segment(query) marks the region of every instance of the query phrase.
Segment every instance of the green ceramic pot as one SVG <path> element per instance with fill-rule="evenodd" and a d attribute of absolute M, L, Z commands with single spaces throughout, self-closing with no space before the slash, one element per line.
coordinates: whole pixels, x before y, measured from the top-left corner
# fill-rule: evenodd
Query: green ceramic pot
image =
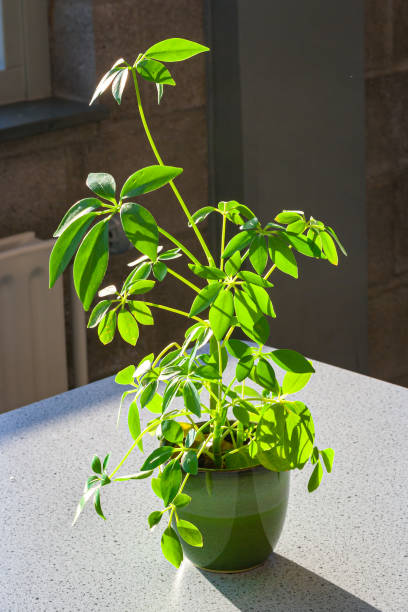
<path fill-rule="evenodd" d="M 274 549 L 281 533 L 286 514 L 289 492 L 289 472 L 272 472 L 260 466 L 238 470 L 212 470 L 200 469 L 198 475 L 188 479 L 184 491 L 193 498 L 189 505 L 178 510 L 179 517 L 195 524 L 203 534 L 204 546 L 200 548 L 188 545 L 181 539 L 185 556 L 194 564 L 203 569 L 220 572 L 236 572 L 248 570 L 263 563 Z"/>

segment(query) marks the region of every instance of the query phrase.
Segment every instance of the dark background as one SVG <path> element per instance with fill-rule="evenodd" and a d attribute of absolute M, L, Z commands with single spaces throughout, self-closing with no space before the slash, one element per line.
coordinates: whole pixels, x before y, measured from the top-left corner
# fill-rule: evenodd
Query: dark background
<path fill-rule="evenodd" d="M 49 2 L 49 28 L 53 96 L 87 103 L 97 80 L 119 56 L 133 61 L 139 51 L 166 37 L 179 36 L 202 42 L 209 41 L 214 51 L 209 60 L 202 55 L 171 67 L 178 86 L 167 89 L 161 106 L 157 107 L 154 86 L 143 87 L 143 98 L 152 131 L 165 162 L 185 168 L 177 184 L 193 210 L 218 199 L 241 198 L 267 221 L 283 208 L 300 208 L 338 228 L 350 253 L 346 263 L 343 258 L 338 270 L 323 269 L 318 262 L 305 262 L 303 284 L 276 276 L 278 320 L 274 324 L 270 343 L 295 348 L 317 358 L 408 387 L 408 250 L 407 246 L 408 144 L 408 4 L 403 0 L 377 0 L 334 2 L 241 1 L 205 2 L 198 0 L 54 0 Z M 67 207 L 88 193 L 84 182 L 88 172 L 109 171 L 120 184 L 132 171 L 154 162 L 138 119 L 132 90 L 128 86 L 120 109 L 107 93 L 102 101 L 109 111 L 103 119 L 94 116 L 84 123 L 41 133 L 0 138 L 0 238 L 31 229 L 43 240 L 50 237 Z M 156 317 L 156 327 L 147 329 L 134 350 L 117 339 L 105 349 L 91 330 L 87 334 L 90 381 L 106 376 L 183 334 L 184 320 L 165 314 Z M 145 198 L 159 222 L 196 252 L 195 241 L 169 190 L 163 189 Z M 157 298 L 187 309 L 190 299 L 183 286 L 169 280 L 160 285 Z M 136 256 L 134 250 L 112 257 L 106 282 L 120 282 L 126 274 L 125 264 Z M 67 347 L 69 370 L 72 385 L 71 324 L 68 282 L 65 278 Z M 218 230 L 210 225 L 208 238 L 212 239 Z"/>

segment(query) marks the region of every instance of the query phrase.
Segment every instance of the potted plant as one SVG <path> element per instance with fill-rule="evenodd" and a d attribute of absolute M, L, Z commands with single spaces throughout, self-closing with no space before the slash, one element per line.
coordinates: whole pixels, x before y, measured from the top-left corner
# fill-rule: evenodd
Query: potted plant
<path fill-rule="evenodd" d="M 161 350 L 118 372 L 115 381 L 126 387 L 121 401 L 131 397 L 127 419 L 133 443 L 114 469 L 108 470 L 109 453 L 103 460 L 94 455 L 91 466 L 93 473 L 88 479 L 73 522 L 92 497 L 96 511 L 104 519 L 100 491 L 110 483 L 148 478 L 161 506 L 147 517 L 150 528 L 164 523 L 161 545 L 165 558 L 178 568 L 185 554 L 199 567 L 219 571 L 240 571 L 262 563 L 276 544 L 285 518 L 290 471 L 314 465 L 307 488 L 312 492 L 319 486 L 323 472 L 322 464 L 331 472 L 334 450 L 317 448 L 312 414 L 302 401 L 288 398 L 305 387 L 314 370 L 310 361 L 294 350 L 264 348 L 269 336 L 268 318 L 276 316 L 268 290 L 273 286 L 269 279 L 275 270 L 298 278 L 297 253 L 338 265 L 337 247 L 346 254 L 333 229 L 300 211 L 284 210 L 263 227 L 249 207 L 234 200 L 204 207 L 191 214 L 174 181 L 183 169 L 164 164 L 149 130 L 141 102 L 139 78 L 156 84 L 159 104 L 166 85 L 176 85 L 164 62 L 177 62 L 209 50 L 205 46 L 175 37 L 153 45 L 132 64 L 120 58 L 99 82 L 91 103 L 110 86 L 119 105 L 128 78 L 133 79 L 140 118 L 157 163 L 132 173 L 118 193 L 113 176 L 105 173 L 90 173 L 86 182 L 93 194 L 70 207 L 54 234 L 57 239 L 50 257 L 50 287 L 75 255 L 73 271 L 76 290 L 85 310 L 89 310 L 104 278 L 109 258 L 108 239 L 109 221 L 118 214 L 125 234 L 140 255 L 119 291 L 113 285 L 99 292 L 100 299 L 91 312 L 87 327 L 96 328 L 102 344 L 111 342 L 117 329 L 124 341 L 136 346 L 140 327 L 153 324 L 154 309 L 163 309 L 192 320 L 183 340 L 179 338 Z M 142 195 L 167 185 L 171 188 L 202 248 L 201 260 L 183 244 L 158 224 L 147 207 L 139 203 Z M 145 297 L 169 273 L 193 293 L 189 313 Z M 143 437 L 152 432 L 157 433 L 158 447 L 144 459 L 138 474 L 123 476 L 119 471 L 133 451 L 143 451 Z M 211 253 L 198 225 L 210 214 L 221 218 L 221 238 L 218 253 Z M 198 279 L 194 282 L 172 269 L 172 260 L 183 256 L 189 269 Z M 142 431 L 139 410 L 151 411 L 151 419 Z M 162 236 L 173 246 L 165 251 L 158 244 Z M 227 224 L 237 231 L 227 243 Z M 285 373 L 279 382 L 274 369 L 277 364 Z M 229 362 L 233 373 L 228 379 L 225 373 Z"/>

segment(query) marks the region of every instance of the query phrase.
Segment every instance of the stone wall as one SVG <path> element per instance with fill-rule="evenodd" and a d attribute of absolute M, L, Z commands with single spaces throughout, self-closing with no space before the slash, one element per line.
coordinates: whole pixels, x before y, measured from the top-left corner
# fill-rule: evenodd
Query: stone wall
<path fill-rule="evenodd" d="M 106 120 L 3 143 L 0 147 L 0 190 L 3 198 L 0 213 L 0 237 L 32 229 L 42 240 L 50 237 L 68 206 L 89 194 L 85 182 L 88 172 L 110 172 L 119 186 L 135 170 L 155 162 L 138 119 L 134 93 L 130 79 L 120 109 L 108 92 L 102 101 L 111 111 Z M 53 95 L 87 102 L 96 82 L 119 56 L 133 61 L 138 53 L 157 41 L 170 36 L 180 36 L 204 43 L 202 0 L 153 0 L 145 1 L 122 0 L 51 0 L 49 14 L 51 59 L 53 80 Z M 205 57 L 199 56 L 189 61 L 172 65 L 171 70 L 177 83 L 177 87 L 167 87 L 161 105 L 157 106 L 155 86 L 151 84 L 142 85 L 142 94 L 152 133 L 165 162 L 184 168 L 184 172 L 177 180 L 178 187 L 193 211 L 207 203 L 208 191 Z M 89 370 L 90 380 L 102 378 L 133 362 L 148 352 L 157 350 L 172 339 L 181 337 L 188 321 L 176 316 L 158 313 L 156 317 L 158 326 L 145 328 L 145 332 L 135 349 L 117 338 L 107 348 L 100 345 L 95 330 L 87 331 Z M 143 198 L 162 226 L 185 242 L 194 252 L 197 244 L 170 189 L 166 187 Z M 165 279 L 156 292 L 157 301 L 187 308 L 192 297 L 182 284 Z M 120 283 L 129 271 L 125 265 L 137 256 L 133 249 L 122 255 L 111 256 L 106 282 Z M 66 329 L 72 385 L 72 366 L 70 354 L 71 319 L 68 300 L 69 282 L 65 273 Z M 183 264 L 177 259 L 174 268 Z"/>
<path fill-rule="evenodd" d="M 369 374 L 408 387 L 408 150 L 408 2 L 404 0 L 366 0 L 366 64 L 367 198 L 369 257 L 368 317 L 369 329 Z"/>

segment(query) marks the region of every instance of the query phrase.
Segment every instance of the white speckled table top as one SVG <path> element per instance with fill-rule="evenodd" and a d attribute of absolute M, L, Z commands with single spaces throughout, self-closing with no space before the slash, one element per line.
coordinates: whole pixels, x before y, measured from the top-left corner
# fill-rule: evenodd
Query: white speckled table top
<path fill-rule="evenodd" d="M 0 611 L 160 611 L 179 612 L 276 611 L 364 611 L 405 612 L 408 608 L 407 450 L 408 426 L 408 389 L 403 388 L 320 363 L 315 363 L 317 373 L 300 397 L 312 410 L 321 447 L 332 445 L 336 451 L 334 469 L 314 494 L 307 494 L 308 473 L 293 473 L 287 521 L 276 551 L 265 566 L 244 574 L 220 575 L 201 572 L 186 561 L 178 572 L 164 560 L 159 549 L 160 530 L 149 533 L 146 515 L 157 506 L 148 481 L 133 481 L 108 487 L 101 501 L 108 521 L 99 520 L 91 506 L 86 508 L 74 529 L 70 525 L 94 453 L 102 455 L 111 450 L 113 464 L 131 443 L 124 419 L 119 431 L 114 428 L 121 389 L 109 378 L 0 416 L 0 462 L 1 486 L 0 513 Z M 137 471 L 143 461 L 136 453 L 125 472 Z"/>

